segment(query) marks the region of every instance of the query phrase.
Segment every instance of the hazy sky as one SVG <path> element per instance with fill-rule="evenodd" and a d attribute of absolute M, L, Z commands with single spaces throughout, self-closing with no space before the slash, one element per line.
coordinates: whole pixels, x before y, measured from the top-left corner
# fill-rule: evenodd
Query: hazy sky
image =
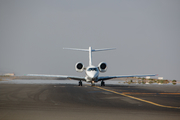
<path fill-rule="evenodd" d="M 105 61 L 108 65 L 108 71 L 100 75 L 114 75 L 137 74 L 158 74 L 166 79 L 180 79 L 180 0 L 94 0 L 0 0 L 0 74 L 9 72 L 13 72 L 18 75 L 29 74 L 27 73 L 71 75 L 83 76 L 85 73 L 77 73 L 74 68 L 74 65 L 79 61 L 83 62 L 87 67 L 88 63 L 88 53 L 84 52 L 65 50 L 62 47 L 85 48 L 91 46 L 94 48 L 102 48 L 115 47 L 117 50 L 93 53 L 93 64 L 98 65 L 101 61 Z"/>

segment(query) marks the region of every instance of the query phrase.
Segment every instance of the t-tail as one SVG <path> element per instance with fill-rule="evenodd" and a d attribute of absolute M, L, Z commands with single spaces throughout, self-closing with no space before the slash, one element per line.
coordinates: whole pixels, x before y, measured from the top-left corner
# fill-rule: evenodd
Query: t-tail
<path fill-rule="evenodd" d="M 85 49 L 71 48 L 62 48 L 65 49 L 73 50 L 82 51 L 89 52 L 89 66 L 93 65 L 92 64 L 92 52 L 105 51 L 109 50 L 113 50 L 117 48 L 110 48 L 96 49 L 92 49 L 92 47 L 89 47 L 89 49 Z"/>

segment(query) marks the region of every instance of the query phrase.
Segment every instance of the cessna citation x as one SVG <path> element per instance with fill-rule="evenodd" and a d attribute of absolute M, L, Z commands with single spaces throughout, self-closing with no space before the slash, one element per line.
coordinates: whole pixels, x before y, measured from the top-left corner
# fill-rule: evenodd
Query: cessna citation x
<path fill-rule="evenodd" d="M 86 75 L 85 77 L 71 76 L 55 75 L 36 74 L 29 74 L 26 76 L 33 76 L 38 77 L 36 76 L 43 77 L 50 77 L 61 78 L 77 80 L 79 81 L 79 86 L 82 86 L 82 81 L 89 82 L 94 86 L 96 82 L 101 81 L 101 86 L 105 86 L 105 84 L 104 80 L 107 80 L 115 78 L 119 78 L 134 77 L 141 77 L 152 76 L 156 76 L 156 74 L 137 75 L 126 75 L 110 76 L 99 76 L 99 72 L 106 72 L 107 68 L 107 64 L 104 62 L 99 63 L 98 67 L 97 67 L 93 65 L 92 64 L 92 52 L 104 51 L 109 50 L 114 50 L 115 48 L 98 49 L 92 49 L 92 47 L 89 47 L 89 49 L 85 49 L 69 48 L 65 48 L 63 49 L 75 50 L 89 52 L 89 66 L 85 68 L 83 64 L 83 63 L 80 62 L 76 63 L 75 68 L 77 72 L 83 72 L 81 71 L 85 70 Z"/>

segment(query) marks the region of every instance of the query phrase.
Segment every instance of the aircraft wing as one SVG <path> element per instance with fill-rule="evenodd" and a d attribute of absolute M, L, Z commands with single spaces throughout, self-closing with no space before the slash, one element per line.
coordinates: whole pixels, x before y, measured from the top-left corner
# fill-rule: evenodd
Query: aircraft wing
<path fill-rule="evenodd" d="M 119 75 L 115 76 L 102 76 L 98 77 L 98 81 L 105 80 L 107 80 L 115 78 L 121 78 L 134 77 L 140 77 L 153 76 L 157 76 L 157 74 L 147 74 L 145 75 L 121 75 L 117 76 Z"/>
<path fill-rule="evenodd" d="M 67 79 L 80 80 L 85 81 L 85 77 L 72 76 L 60 75 L 54 75 L 40 74 L 28 74 L 25 76 L 21 76 L 16 78 L 16 79 L 20 78 L 21 79 L 25 78 L 23 79 L 57 79 L 58 80 L 63 79 Z"/>

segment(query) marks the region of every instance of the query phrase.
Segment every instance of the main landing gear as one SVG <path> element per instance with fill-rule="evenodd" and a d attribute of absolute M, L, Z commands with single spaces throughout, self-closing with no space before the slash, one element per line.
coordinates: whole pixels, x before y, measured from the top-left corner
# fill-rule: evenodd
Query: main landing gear
<path fill-rule="evenodd" d="M 103 81 L 101 81 L 101 86 L 105 86 L 105 82 Z"/>
<path fill-rule="evenodd" d="M 101 86 L 105 86 L 105 82 L 103 81 L 101 81 Z M 95 86 L 95 84 L 93 80 L 91 83 L 91 86 Z M 82 86 L 82 81 L 79 81 L 79 86 Z"/>
<path fill-rule="evenodd" d="M 82 81 L 79 81 L 79 86 L 82 86 Z"/>

